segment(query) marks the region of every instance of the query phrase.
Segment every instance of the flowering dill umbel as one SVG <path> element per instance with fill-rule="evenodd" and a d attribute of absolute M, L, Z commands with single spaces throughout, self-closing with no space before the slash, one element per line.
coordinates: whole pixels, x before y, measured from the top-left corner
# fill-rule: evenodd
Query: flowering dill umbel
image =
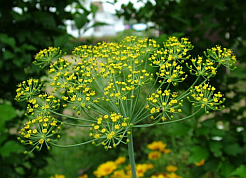
<path fill-rule="evenodd" d="M 101 42 L 94 46 L 85 45 L 79 46 L 74 48 L 72 60 L 69 61 L 63 58 L 62 51 L 58 48 L 50 48 L 39 52 L 36 56 L 34 63 L 42 67 L 47 66 L 47 72 L 48 78 L 44 83 L 36 79 L 30 79 L 19 84 L 17 90 L 16 100 L 21 101 L 26 101 L 28 104 L 26 113 L 28 120 L 24 125 L 20 132 L 20 141 L 40 149 L 44 144 L 49 148 L 51 144 L 57 146 L 57 138 L 62 123 L 72 126 L 85 127 L 89 128 L 91 140 L 71 146 L 75 146 L 90 143 L 97 145 L 101 145 L 106 149 L 112 148 L 117 146 L 121 143 L 131 143 L 132 130 L 135 127 L 145 127 L 179 121 L 190 117 L 194 115 L 202 109 L 206 111 L 213 110 L 219 110 L 221 105 L 224 100 L 220 92 L 215 93 L 215 88 L 208 83 L 209 78 L 216 76 L 217 68 L 221 65 L 231 68 L 236 61 L 232 51 L 218 47 L 208 49 L 204 56 L 200 56 L 193 58 L 187 53 L 194 48 L 187 38 L 182 38 L 170 37 L 164 44 L 164 46 L 159 46 L 155 40 L 146 38 L 143 39 L 131 36 L 118 43 L 111 43 Z M 185 81 L 191 75 L 198 76 L 193 84 L 188 88 L 181 92 L 175 90 L 175 86 Z M 189 116 L 185 117 L 182 111 L 184 100 L 191 102 L 197 107 L 196 112 Z M 59 112 L 65 109 L 69 109 L 73 115 L 67 115 Z M 53 92 L 46 92 L 45 86 L 49 88 Z M 188 67 L 190 73 L 185 72 L 184 67 Z M 62 122 L 63 117 L 67 118 L 66 122 Z M 76 119 L 76 123 L 70 121 Z M 143 120 L 146 124 L 141 124 Z"/>

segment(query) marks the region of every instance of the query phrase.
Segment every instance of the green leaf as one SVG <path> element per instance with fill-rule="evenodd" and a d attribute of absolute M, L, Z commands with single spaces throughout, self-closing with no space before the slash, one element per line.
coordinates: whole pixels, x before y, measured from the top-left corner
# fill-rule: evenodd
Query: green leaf
<path fill-rule="evenodd" d="M 0 34 L 0 40 L 4 43 L 12 47 L 12 49 L 15 49 L 16 45 L 15 39 L 13 37 L 9 37 L 5 34 Z"/>
<path fill-rule="evenodd" d="M 76 14 L 74 18 L 75 24 L 78 29 L 80 29 L 85 26 L 86 23 L 90 21 L 87 19 L 87 15 L 85 14 Z"/>
<path fill-rule="evenodd" d="M 64 47 L 66 43 L 67 44 L 69 40 L 69 35 L 65 34 L 67 35 L 63 35 L 55 38 L 54 42 L 54 46 L 59 47 Z"/>
<path fill-rule="evenodd" d="M 222 155 L 222 150 L 221 152 L 222 147 L 223 147 L 221 142 L 215 141 L 210 141 L 209 143 L 209 147 L 212 152 L 214 153 L 215 157 L 218 157 Z"/>
<path fill-rule="evenodd" d="M 228 161 L 224 162 L 222 162 L 220 169 L 221 174 L 225 177 L 227 178 L 228 177 L 229 178 L 231 174 L 231 172 L 235 169 L 233 165 Z"/>
<path fill-rule="evenodd" d="M 188 160 L 188 162 L 193 163 L 199 162 L 203 159 L 207 160 L 205 159 L 207 159 L 209 155 L 209 150 L 208 152 L 207 148 L 198 146 L 194 146 L 191 150 L 191 154 Z"/>
<path fill-rule="evenodd" d="M 37 48 L 31 45 L 25 44 L 21 46 L 22 49 L 30 51 L 36 51 L 37 49 Z"/>
<path fill-rule="evenodd" d="M 216 137 L 223 137 L 225 135 L 225 131 L 223 130 L 216 129 L 212 129 L 211 132 L 211 136 Z"/>
<path fill-rule="evenodd" d="M 9 154 L 16 152 L 14 153 L 19 153 L 24 151 L 25 150 L 24 147 L 17 142 L 15 141 L 9 141 L 5 143 L 0 149 L 0 153 L 3 157 L 7 157 L 11 155 Z"/>
<path fill-rule="evenodd" d="M 4 58 L 7 59 L 15 58 L 13 57 L 15 56 L 14 53 L 11 52 L 7 50 L 2 54 L 4 54 Z"/>
<path fill-rule="evenodd" d="M 237 168 L 234 172 L 231 173 L 231 176 L 237 176 L 235 175 L 240 176 L 240 178 L 245 178 L 246 172 L 246 165 L 241 165 L 241 166 Z"/>
<path fill-rule="evenodd" d="M 26 75 L 24 74 L 26 73 L 22 73 L 24 72 L 20 70 L 16 70 L 13 74 L 14 77 L 18 80 L 25 80 Z M 17 60 L 15 60 L 14 63 L 17 64 L 18 63 L 15 63 Z M 20 62 L 21 62 L 21 61 L 20 60 Z"/>
<path fill-rule="evenodd" d="M 5 105 L 0 105 L 0 131 L 4 130 L 5 126 L 5 122 L 10 120 L 16 117 L 17 115 L 16 110 L 15 112 L 15 108 L 10 105 L 9 105 L 3 104 Z"/>
<path fill-rule="evenodd" d="M 186 123 L 178 122 L 176 123 L 174 123 L 170 124 L 170 125 L 166 132 L 171 135 L 178 136 L 182 136 L 187 134 L 187 133 L 190 129 L 191 128 L 186 125 L 184 124 Z"/>
<path fill-rule="evenodd" d="M 6 134 L 1 134 L 0 137 L 0 146 L 8 137 L 8 135 Z"/>
<path fill-rule="evenodd" d="M 91 11 L 93 15 L 94 17 L 97 11 L 98 11 L 99 7 L 93 4 L 91 4 L 90 7 Z"/>
<path fill-rule="evenodd" d="M 194 131 L 196 131 L 196 135 L 198 136 L 202 135 L 203 136 L 208 136 L 210 132 L 210 129 L 206 127 L 202 127 L 198 128 Z"/>
<path fill-rule="evenodd" d="M 242 153 L 243 149 L 240 147 L 238 143 L 230 143 L 232 144 L 229 143 L 227 144 L 225 144 L 224 147 L 223 146 L 225 152 L 229 155 L 235 156 L 241 153 Z"/>
<path fill-rule="evenodd" d="M 23 175 L 25 174 L 24 168 L 20 167 L 15 167 L 15 171 L 20 174 Z"/>
<path fill-rule="evenodd" d="M 9 80 L 10 76 L 10 75 L 11 74 L 7 73 L 3 75 L 1 75 L 1 79 L 3 82 L 3 83 L 7 84 Z M 1 124 L 1 120 L 0 122 Z"/>

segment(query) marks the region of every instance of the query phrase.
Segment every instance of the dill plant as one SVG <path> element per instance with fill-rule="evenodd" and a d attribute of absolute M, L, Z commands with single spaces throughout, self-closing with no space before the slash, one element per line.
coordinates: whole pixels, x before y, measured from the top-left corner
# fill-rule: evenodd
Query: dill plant
<path fill-rule="evenodd" d="M 222 94 L 209 84 L 209 79 L 215 76 L 218 68 L 223 65 L 233 70 L 236 59 L 231 50 L 217 46 L 207 50 L 204 55 L 193 58 L 187 53 L 194 48 L 187 38 L 181 38 L 171 37 L 164 43 L 163 47 L 158 45 L 153 39 L 143 39 L 131 36 L 118 43 L 109 43 L 103 42 L 93 46 L 84 45 L 74 48 L 72 62 L 63 58 L 63 52 L 58 48 L 52 47 L 42 50 L 36 55 L 34 63 L 41 67 L 48 66 L 47 73 L 49 79 L 45 82 L 32 78 L 19 84 L 17 91 L 16 100 L 28 102 L 26 114 L 28 120 L 20 131 L 19 140 L 25 144 L 31 145 L 32 149 L 26 153 L 45 146 L 50 150 L 50 146 L 67 147 L 77 146 L 91 143 L 97 145 L 101 145 L 106 149 L 111 149 L 122 143 L 128 144 L 128 149 L 133 178 L 136 178 L 133 142 L 133 129 L 139 127 L 147 127 L 180 121 L 193 116 L 201 110 L 209 111 L 223 109 L 222 103 L 224 99 Z M 72 126 L 89 128 L 91 140 L 73 145 L 58 145 L 59 132 L 64 124 Z M 192 75 L 196 76 L 193 84 L 181 93 L 170 88 L 183 82 Z M 191 102 L 197 109 L 189 117 L 181 113 L 184 100 Z M 69 109 L 74 112 L 73 116 L 58 112 L 64 109 Z M 53 89 L 49 94 L 44 88 L 47 84 Z M 68 118 L 66 122 L 61 120 L 62 116 Z M 188 68 L 189 73 L 185 73 L 184 67 Z M 73 118 L 77 123 L 68 121 Z"/>

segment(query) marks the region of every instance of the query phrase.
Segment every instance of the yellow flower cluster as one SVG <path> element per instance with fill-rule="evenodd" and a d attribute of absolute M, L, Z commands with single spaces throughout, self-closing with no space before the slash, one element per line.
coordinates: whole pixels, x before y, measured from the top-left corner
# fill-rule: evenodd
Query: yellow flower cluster
<path fill-rule="evenodd" d="M 41 67 L 45 66 L 52 62 L 52 60 L 55 60 L 59 59 L 62 55 L 62 50 L 61 52 L 60 48 L 53 47 L 49 47 L 48 49 L 41 50 L 40 52 L 36 54 L 34 64 L 39 65 Z"/>
<path fill-rule="evenodd" d="M 126 161 L 126 157 L 122 156 L 119 157 L 113 161 L 108 161 L 99 165 L 97 168 L 93 173 L 97 178 L 132 178 L 131 165 L 127 164 Z M 137 178 L 147 177 L 154 178 L 182 178 L 181 176 L 177 175 L 177 173 L 178 167 L 173 164 L 168 165 L 163 168 L 167 171 L 161 173 L 155 174 L 153 175 L 154 170 L 156 163 L 157 165 L 157 170 L 159 166 L 160 168 L 160 162 L 155 160 L 147 161 L 147 163 L 144 163 L 136 164 L 136 170 Z M 168 146 L 166 144 L 161 141 L 153 141 L 153 142 L 147 145 L 147 148 L 151 150 L 157 151 L 161 153 L 165 152 L 166 149 L 169 152 L 171 151 L 165 148 Z M 78 177 L 79 178 L 88 178 L 88 174 L 84 174 Z M 203 162 L 204 164 L 204 160 L 202 160 L 201 163 Z"/>
<path fill-rule="evenodd" d="M 164 44 L 163 49 L 158 45 L 155 40 L 146 38 L 143 39 L 132 36 L 130 36 L 118 43 L 111 43 L 101 42 L 94 46 L 84 45 L 74 48 L 72 59 L 68 61 L 62 58 L 62 51 L 58 48 L 51 47 L 41 51 L 36 55 L 34 63 L 41 66 L 49 65 L 48 70 L 47 86 L 52 88 L 52 94 L 45 93 L 44 85 L 40 84 L 38 80 L 34 79 L 30 79 L 19 84 L 17 91 L 16 100 L 22 101 L 26 100 L 28 103 L 26 115 L 31 118 L 43 117 L 44 118 L 54 118 L 53 116 L 66 117 L 72 119 L 76 119 L 79 123 L 65 123 L 71 125 L 85 127 L 90 127 L 90 136 L 94 139 L 90 140 L 97 145 L 102 145 L 107 149 L 129 141 L 127 138 L 131 132 L 132 127 L 143 127 L 139 123 L 144 120 L 150 118 L 156 122 L 152 124 L 162 124 L 166 121 L 181 116 L 183 101 L 187 96 L 192 95 L 189 99 L 196 106 L 207 109 L 217 110 L 219 104 L 223 103 L 222 93 L 213 94 L 214 88 L 206 85 L 199 85 L 199 79 L 203 79 L 207 81 L 209 77 L 214 76 L 219 65 L 222 64 L 230 68 L 237 61 L 231 50 L 225 49 L 218 47 L 207 50 L 206 59 L 199 56 L 190 60 L 190 55 L 187 54 L 193 47 L 187 38 L 182 38 L 170 37 Z M 187 60 L 187 66 L 193 74 L 197 75 L 197 79 L 191 87 L 182 93 L 175 92 L 172 87 L 184 81 L 188 76 L 185 72 L 183 62 Z M 60 105 L 61 102 L 63 109 L 71 109 L 74 116 L 66 115 L 56 112 Z M 151 158 L 159 158 L 159 153 L 152 153 Z M 38 128 L 43 128 L 41 121 Z M 152 125 L 150 124 L 144 124 L 145 127 Z M 158 73 L 153 72 L 155 67 Z"/>
<path fill-rule="evenodd" d="M 120 157 L 113 161 L 108 161 L 98 166 L 97 170 L 92 173 L 98 178 L 104 177 L 115 178 L 132 178 L 131 166 L 130 165 L 124 166 L 121 164 L 125 163 L 126 158 L 124 157 Z M 141 164 L 136 164 L 136 169 L 137 177 L 139 178 L 144 177 L 144 176 L 146 172 L 147 171 L 154 168 L 153 164 L 145 163 Z"/>
<path fill-rule="evenodd" d="M 173 165 L 170 165 L 166 167 L 166 171 L 167 169 L 168 173 L 163 173 L 155 175 L 152 175 L 151 178 L 182 178 L 182 177 L 177 175 L 175 172 L 176 172 L 178 168 L 177 167 Z"/>
<path fill-rule="evenodd" d="M 55 140 L 61 136 L 57 134 L 61 128 L 60 124 L 56 121 L 56 119 L 50 116 L 45 116 L 47 117 L 41 116 L 39 116 L 32 119 L 25 123 L 23 128 L 19 131 L 20 137 L 17 138 L 23 143 L 32 145 L 34 147 L 32 151 L 36 148 L 36 149 L 40 150 L 44 144 L 48 149 L 50 148 L 49 143 L 50 142 L 53 140 Z M 27 152 L 28 151 L 24 152 L 27 153 Z"/>
<path fill-rule="evenodd" d="M 159 71 L 156 73 L 159 78 L 164 80 L 161 80 L 158 82 L 162 83 L 171 83 L 174 85 L 185 80 L 185 78 L 189 75 L 184 75 L 183 67 L 180 64 L 185 60 L 190 58 L 190 56 L 187 56 L 187 52 L 193 48 L 193 47 L 187 38 L 182 38 L 180 43 L 179 40 L 175 37 L 170 37 L 167 41 L 163 48 L 160 49 L 155 52 L 149 59 L 154 65 L 159 67 Z"/>
<path fill-rule="evenodd" d="M 153 175 L 149 178 L 182 178 L 182 177 L 173 172 L 169 173 L 165 173 L 156 175 Z"/>
<path fill-rule="evenodd" d="M 136 164 L 136 170 L 137 178 L 139 178 L 144 177 L 145 173 L 149 170 L 154 168 L 154 165 L 149 163 L 144 163 L 142 164 Z M 127 175 L 132 175 L 132 173 L 130 165 L 126 167 Z"/>
<path fill-rule="evenodd" d="M 153 143 L 147 145 L 147 148 L 151 150 L 154 150 L 148 154 L 148 159 L 152 160 L 153 159 L 157 159 L 161 157 L 162 153 L 163 153 L 167 154 L 171 152 L 171 150 L 170 149 L 166 149 L 166 147 L 167 145 L 161 141 L 156 141 L 152 142 Z"/>
<path fill-rule="evenodd" d="M 213 87 L 210 85 L 205 83 L 205 84 L 197 86 L 192 87 L 190 91 L 191 97 L 192 98 L 188 97 L 188 98 L 193 104 L 193 105 L 198 107 L 205 108 L 205 110 L 208 114 L 209 111 L 207 109 L 217 110 L 221 109 L 218 106 L 222 104 L 223 103 L 225 99 L 221 93 L 222 92 L 214 93 L 215 89 L 215 87 Z M 222 109 L 225 107 L 223 106 L 221 108 Z"/>
<path fill-rule="evenodd" d="M 60 100 L 53 95 L 49 95 L 46 93 L 40 94 L 42 85 L 38 83 L 38 80 L 34 79 L 30 79 L 25 81 L 18 85 L 16 100 L 21 101 L 26 99 L 28 103 L 27 108 L 25 115 L 29 117 L 29 120 L 25 123 L 23 128 L 20 131 L 20 137 L 18 138 L 22 143 L 27 144 L 32 146 L 34 148 L 29 152 L 32 152 L 35 148 L 40 150 L 44 143 L 49 150 L 49 142 L 56 140 L 57 137 L 61 137 L 57 133 L 61 128 L 58 123 L 58 122 L 55 118 L 51 116 L 51 110 L 57 110 L 60 105 Z M 29 153 L 26 150 L 25 153 Z"/>
<path fill-rule="evenodd" d="M 26 81 L 24 81 L 16 86 L 19 87 L 16 90 L 16 94 L 17 92 L 15 99 L 18 101 L 23 101 L 28 100 L 32 98 L 40 93 L 40 90 L 42 86 L 42 84 L 40 84 L 38 79 L 32 79 L 32 78 Z"/>
<path fill-rule="evenodd" d="M 114 171 L 112 175 L 111 174 L 110 178 L 132 178 L 132 176 L 127 174 L 126 173 L 124 170 L 118 170 Z"/>
<path fill-rule="evenodd" d="M 27 111 L 26 115 L 30 115 L 35 117 L 36 116 L 49 116 L 50 114 L 50 110 L 57 110 L 59 108 L 60 104 L 60 99 L 58 99 L 53 95 L 49 95 L 46 93 L 44 94 L 39 94 L 37 98 L 33 98 L 28 101 L 27 110 Z"/>
<path fill-rule="evenodd" d="M 94 175 L 98 178 L 100 178 L 104 176 L 110 175 L 113 171 L 117 169 L 117 164 L 113 161 L 109 161 L 100 165 L 99 166 L 95 172 L 94 170 Z"/>
<path fill-rule="evenodd" d="M 97 119 L 97 124 L 92 124 L 92 128 L 89 130 L 91 131 L 90 136 L 91 136 L 96 139 L 102 138 L 100 139 L 104 140 L 99 143 L 105 147 L 105 149 L 116 147 L 119 143 L 124 142 L 122 138 L 127 137 L 127 134 L 131 134 L 130 131 L 128 131 L 131 125 L 130 123 L 129 125 L 129 118 L 123 118 L 123 116 L 119 114 L 115 113 L 110 113 L 112 114 L 107 114 Z"/>
<path fill-rule="evenodd" d="M 213 66 L 215 65 L 214 62 L 209 59 L 204 60 L 204 58 L 199 56 L 196 60 L 196 58 L 191 59 L 192 65 L 188 65 L 188 63 L 186 63 L 187 67 L 190 69 L 190 73 L 193 75 L 206 77 L 209 78 L 215 75 L 216 75 L 217 71 L 217 68 Z M 194 69 L 193 67 L 194 65 Z"/>
<path fill-rule="evenodd" d="M 119 157 L 115 160 L 115 162 L 118 166 L 119 165 L 123 164 L 126 160 L 126 157 L 121 156 Z"/>
<path fill-rule="evenodd" d="M 161 89 L 160 89 L 153 93 L 146 99 L 149 104 L 145 107 L 149 109 L 151 114 L 155 114 L 158 113 L 158 117 L 161 118 L 162 121 L 164 121 L 167 119 L 172 119 L 174 113 L 181 113 L 182 111 L 180 107 L 183 105 L 183 100 L 178 98 L 178 93 L 176 92 L 171 93 L 171 89 L 162 91 Z M 154 118 L 153 116 L 152 118 Z"/>
<path fill-rule="evenodd" d="M 223 48 L 222 50 L 221 46 L 216 46 L 211 49 L 207 49 L 207 53 L 205 53 L 206 57 L 207 57 L 211 60 L 215 61 L 216 62 L 220 65 L 221 65 L 221 64 L 230 69 L 234 69 L 235 68 L 234 65 L 236 62 L 236 57 L 237 56 L 233 55 L 233 51 L 231 49 Z"/>
<path fill-rule="evenodd" d="M 131 178 L 131 176 L 127 174 L 126 173 L 124 170 L 118 170 L 117 168 L 122 164 L 125 162 L 126 158 L 121 156 L 122 157 L 118 157 L 115 161 L 107 161 L 107 162 L 102 164 L 98 166 L 97 170 L 92 173 L 98 178 L 100 178 L 106 176 L 106 177 L 110 175 L 110 178 L 116 178 L 120 177 L 125 178 Z"/>

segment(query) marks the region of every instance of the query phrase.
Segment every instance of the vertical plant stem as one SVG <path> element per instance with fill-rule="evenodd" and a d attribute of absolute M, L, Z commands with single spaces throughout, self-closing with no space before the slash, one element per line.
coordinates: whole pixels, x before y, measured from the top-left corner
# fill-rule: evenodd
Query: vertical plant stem
<path fill-rule="evenodd" d="M 129 141 L 128 146 L 128 150 L 129 158 L 131 166 L 132 174 L 132 178 L 137 178 L 136 171 L 135 161 L 134 154 L 133 140 L 132 131 L 131 132 L 131 133 L 128 137 Z"/>

